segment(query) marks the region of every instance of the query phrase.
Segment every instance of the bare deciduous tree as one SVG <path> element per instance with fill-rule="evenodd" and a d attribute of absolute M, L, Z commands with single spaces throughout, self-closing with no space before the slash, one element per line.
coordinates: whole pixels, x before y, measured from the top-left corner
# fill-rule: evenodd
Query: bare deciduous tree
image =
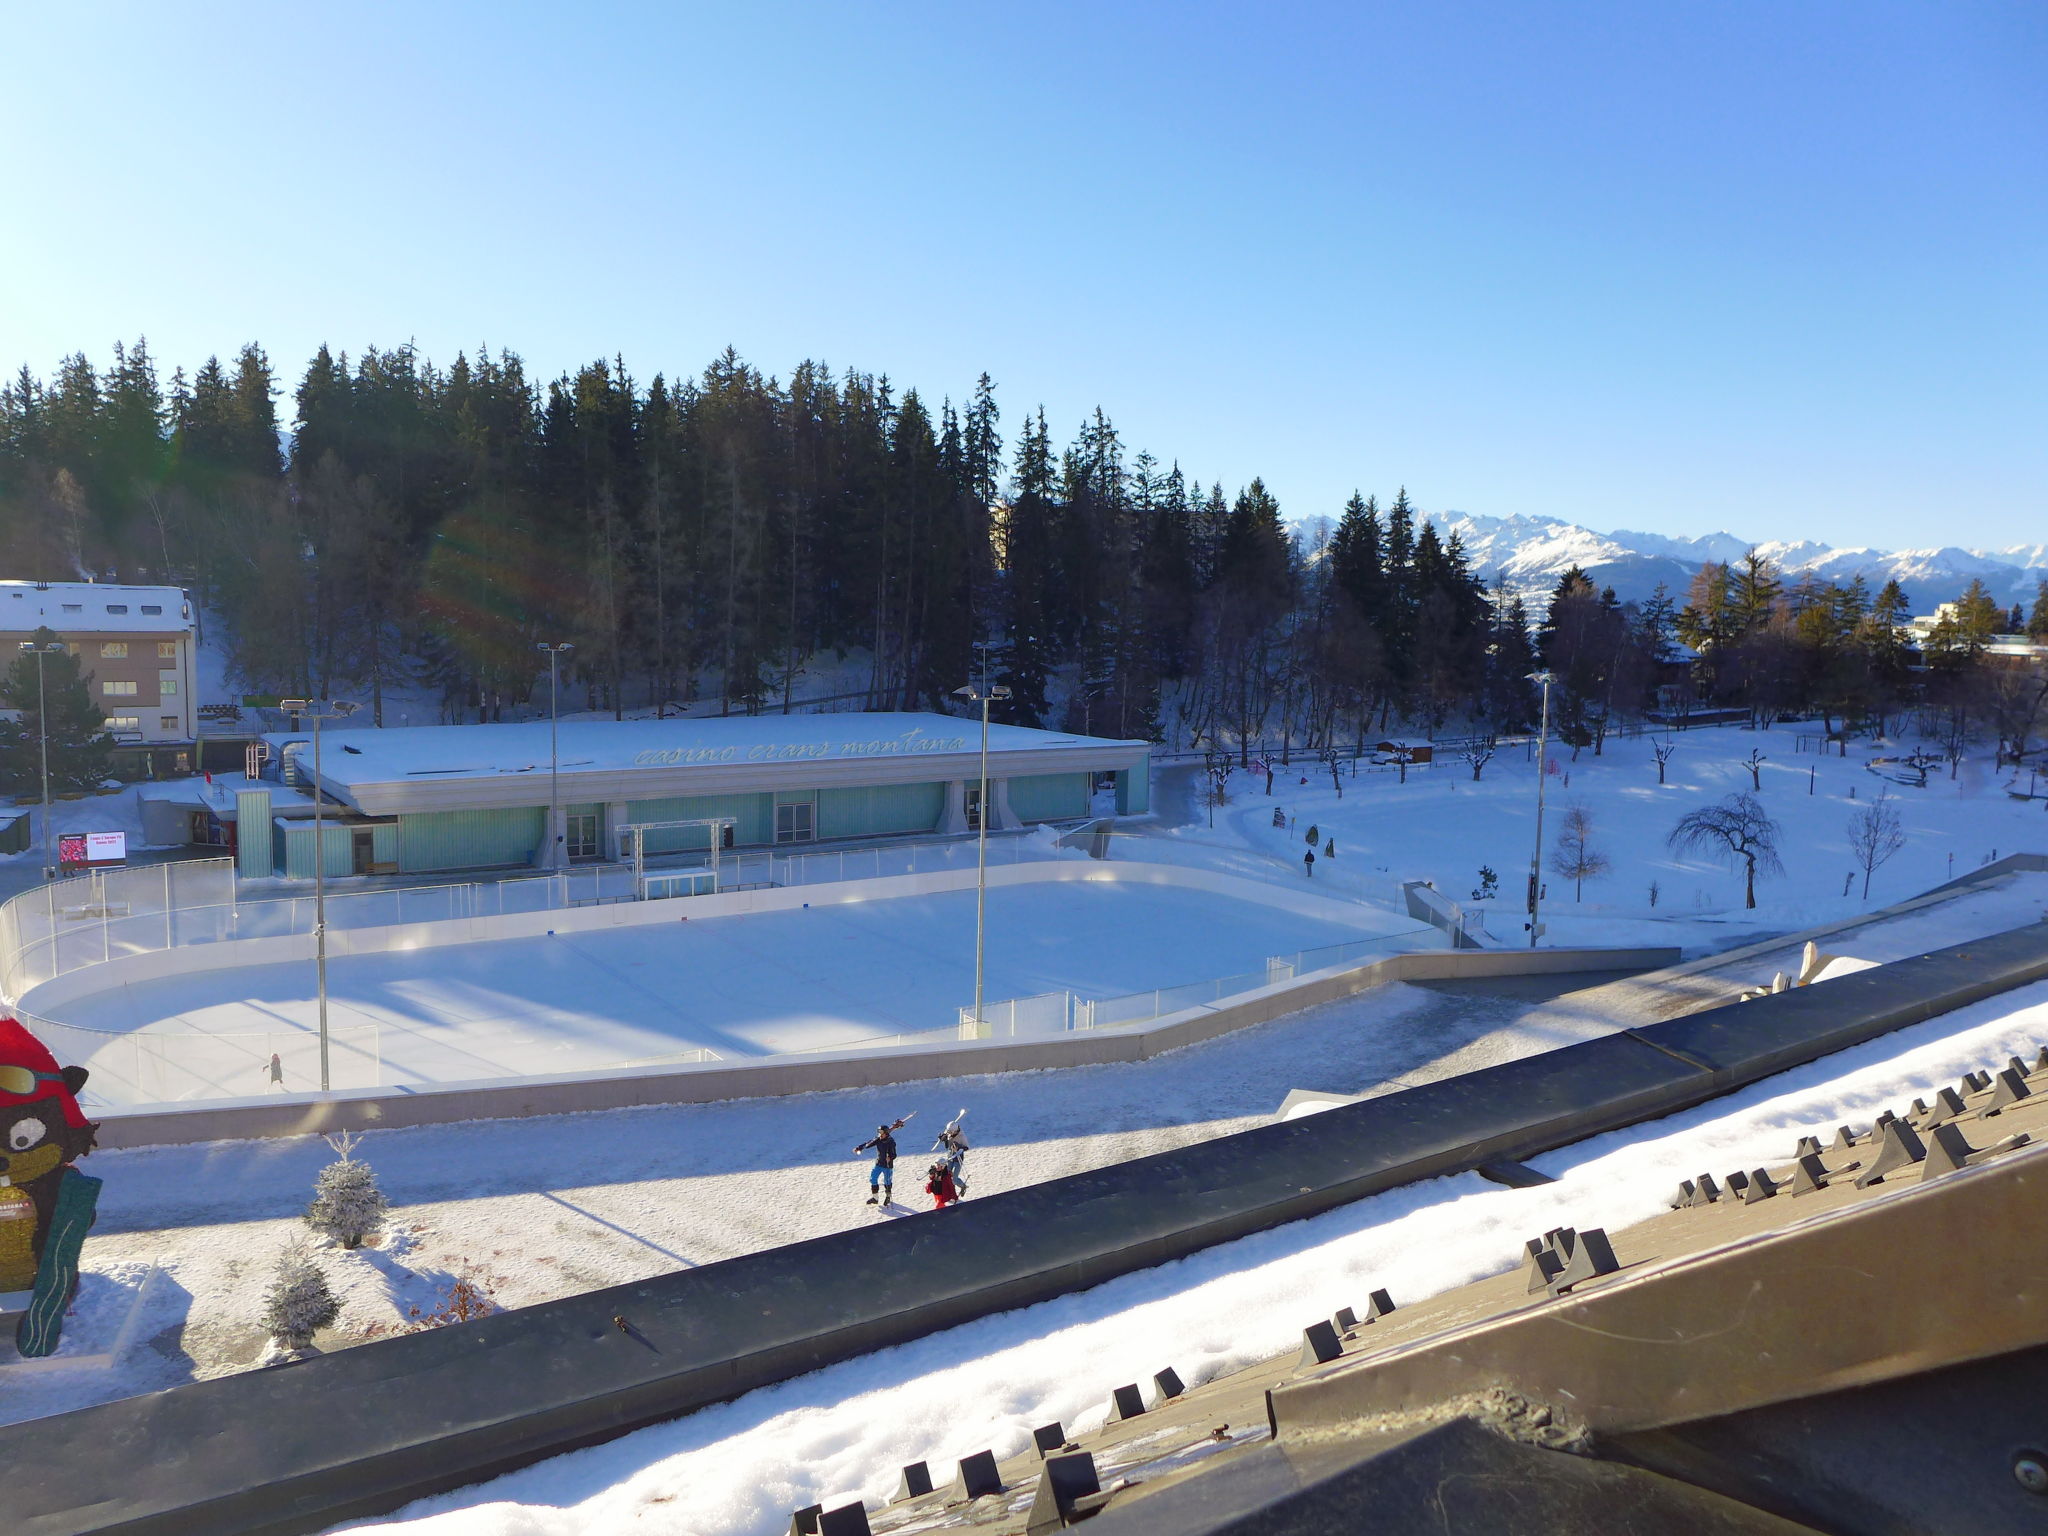
<path fill-rule="evenodd" d="M 1480 782 L 1483 769 L 1491 759 L 1495 752 L 1495 747 L 1489 744 L 1468 747 L 1460 754 L 1472 769 L 1473 782 Z"/>
<path fill-rule="evenodd" d="M 1751 774 L 1754 792 L 1760 792 L 1760 768 L 1767 758 L 1759 749 L 1753 749 L 1748 758 L 1744 760 L 1743 764 Z"/>
<path fill-rule="evenodd" d="M 1873 872 L 1905 846 L 1906 836 L 1897 809 L 1889 804 L 1881 791 L 1879 799 L 1851 816 L 1848 825 L 1849 846 L 1863 875 L 1862 896 L 1867 901 Z"/>
<path fill-rule="evenodd" d="M 1693 810 L 1681 818 L 1666 841 L 1675 851 L 1700 853 L 1743 864 L 1746 877 L 1746 908 L 1755 908 L 1755 883 L 1759 871 L 1767 876 L 1784 873 L 1777 846 L 1781 829 L 1752 794 L 1738 792 L 1715 804 Z"/>
<path fill-rule="evenodd" d="M 1660 786 L 1666 784 L 1666 765 L 1675 752 L 1676 742 L 1668 740 L 1653 743 L 1653 750 L 1658 770 L 1658 779 Z"/>
<path fill-rule="evenodd" d="M 1575 885 L 1575 901 L 1582 899 L 1583 880 L 1603 875 L 1610 867 L 1608 857 L 1592 848 L 1593 817 L 1585 806 L 1576 804 L 1566 809 L 1550 863 L 1551 870 L 1562 877 L 1573 880 Z"/>

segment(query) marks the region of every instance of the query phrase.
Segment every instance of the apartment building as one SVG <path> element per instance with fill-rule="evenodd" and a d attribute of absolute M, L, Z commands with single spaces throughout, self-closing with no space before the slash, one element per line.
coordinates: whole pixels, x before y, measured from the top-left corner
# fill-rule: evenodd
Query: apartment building
<path fill-rule="evenodd" d="M 183 590 L 173 587 L 84 582 L 35 582 L 0 580 L 0 664 L 11 664 L 19 644 L 47 625 L 79 660 L 81 670 L 116 742 L 164 770 L 190 769 L 176 760 L 194 744 L 196 727 L 195 626 L 193 606 Z"/>

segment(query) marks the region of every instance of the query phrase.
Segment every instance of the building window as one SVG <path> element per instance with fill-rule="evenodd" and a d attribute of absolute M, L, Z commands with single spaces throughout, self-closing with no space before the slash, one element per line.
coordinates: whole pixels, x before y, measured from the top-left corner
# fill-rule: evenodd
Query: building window
<path fill-rule="evenodd" d="M 814 841 L 814 807 L 809 801 L 778 804 L 775 808 L 775 841 L 779 844 Z"/>
<path fill-rule="evenodd" d="M 179 730 L 180 724 L 179 716 L 171 715 L 169 716 L 160 716 L 160 729 L 171 731 Z"/>
<path fill-rule="evenodd" d="M 123 615 L 129 613 L 129 606 L 125 604 L 107 604 L 105 610 L 108 614 Z"/>
<path fill-rule="evenodd" d="M 159 659 L 175 659 L 177 655 L 177 641 L 157 641 L 157 655 Z"/>
<path fill-rule="evenodd" d="M 102 683 L 103 695 L 109 697 L 132 697 L 138 695 L 138 685 L 135 681 L 109 680 Z"/>
<path fill-rule="evenodd" d="M 126 659 L 128 655 L 128 646 L 126 642 L 107 641 L 100 644 L 99 651 L 100 657 L 104 659 Z"/>
<path fill-rule="evenodd" d="M 106 720 L 106 726 L 109 731 L 140 731 L 140 718 L 135 716 L 109 716 Z"/>
<path fill-rule="evenodd" d="M 160 679 L 160 693 L 166 697 L 178 694 L 178 679 L 174 676 L 166 676 Z"/>
<path fill-rule="evenodd" d="M 140 606 L 140 612 L 144 615 L 161 615 L 163 611 L 161 605 L 152 605 L 146 604 Z"/>
<path fill-rule="evenodd" d="M 82 604 L 74 603 L 65 603 L 61 605 L 62 611 L 66 613 L 82 613 Z"/>
<path fill-rule="evenodd" d="M 566 845 L 568 857 L 572 859 L 595 858 L 598 854 L 598 816 L 594 813 L 578 813 L 566 815 Z"/>

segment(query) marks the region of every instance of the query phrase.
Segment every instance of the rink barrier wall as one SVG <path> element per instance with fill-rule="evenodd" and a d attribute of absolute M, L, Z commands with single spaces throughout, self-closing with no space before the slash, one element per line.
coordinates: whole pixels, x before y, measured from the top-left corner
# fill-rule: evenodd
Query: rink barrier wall
<path fill-rule="evenodd" d="M 13 1532 L 21 1536 L 287 1536 L 373 1515 L 838 1362 L 1001 1311 L 1037 1303 L 1423 1179 L 1459 1173 L 1498 1157 L 1522 1157 L 1702 1103 L 1735 1086 L 2048 975 L 2048 924 L 2035 924 L 1826 983 L 1598 1038 L 1382 1096 L 901 1220 L 864 1223 L 843 1232 L 419 1334 L 0 1427 Z"/>
<path fill-rule="evenodd" d="M 903 898 L 973 889 L 977 872 L 971 867 L 858 880 L 724 892 L 670 900 L 641 901 L 328 930 L 329 960 L 369 954 L 664 925 L 688 920 Z M 304 933 L 179 946 L 114 957 L 43 981 L 12 1001 L 23 1011 L 62 1022 L 61 1009 L 78 998 L 111 989 L 212 970 L 313 960 L 314 936 Z M 1115 864 L 1079 858 L 990 867 L 986 877 L 990 888 L 1050 882 L 1079 881 L 1168 885 L 1218 894 L 1333 923 L 1357 924 L 1360 904 L 1213 871 L 1168 864 Z"/>
<path fill-rule="evenodd" d="M 99 1146 L 110 1149 L 319 1134 L 345 1129 L 390 1128 L 821 1092 L 975 1075 L 1139 1061 L 1393 982 L 1654 969 L 1677 959 L 1676 948 L 1500 951 L 1419 950 L 1318 972 L 1142 1023 L 1027 1040 L 944 1043 L 799 1055 L 668 1069 L 637 1067 L 390 1090 L 337 1091 L 325 1096 L 204 1101 L 193 1106 L 100 1110 Z"/>

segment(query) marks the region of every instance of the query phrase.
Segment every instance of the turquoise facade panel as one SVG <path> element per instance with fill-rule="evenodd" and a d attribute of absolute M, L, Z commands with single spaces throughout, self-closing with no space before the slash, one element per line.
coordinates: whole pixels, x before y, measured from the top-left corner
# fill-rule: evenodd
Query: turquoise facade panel
<path fill-rule="evenodd" d="M 1078 818 L 1088 815 L 1092 793 L 1092 774 L 1076 773 L 1014 777 L 1008 780 L 1008 804 L 1019 821 L 1037 821 Z"/>
<path fill-rule="evenodd" d="M 399 827 L 396 821 L 373 824 L 371 829 L 373 834 L 373 858 L 379 864 L 397 864 L 399 856 Z"/>
<path fill-rule="evenodd" d="M 945 809 L 945 786 L 942 782 L 820 789 L 817 793 L 816 834 L 819 839 L 854 838 L 933 831 Z"/>
<path fill-rule="evenodd" d="M 314 877 L 315 828 L 311 820 L 278 820 L 279 870 L 286 878 L 310 880 Z M 331 878 L 352 875 L 353 871 L 353 834 L 356 828 L 350 824 L 323 821 L 320 828 L 325 849 L 324 875 Z"/>
<path fill-rule="evenodd" d="M 773 839 L 773 796 L 769 792 L 712 796 L 680 797 L 629 802 L 626 807 L 628 824 L 724 817 L 734 818 L 734 846 L 768 844 Z M 696 827 L 655 831 L 645 834 L 644 845 L 648 854 L 710 848 L 710 828 Z"/>
<path fill-rule="evenodd" d="M 1135 769 L 1119 770 L 1116 775 L 1116 810 L 1119 815 L 1143 815 L 1150 811 L 1150 780 L 1149 762 L 1145 766 Z"/>
<path fill-rule="evenodd" d="M 407 873 L 531 864 L 543 837 L 546 807 L 515 808 L 405 814 L 398 819 L 397 854 L 401 871 Z"/>
<path fill-rule="evenodd" d="M 237 840 L 236 859 L 237 875 L 243 878 L 271 877 L 277 866 L 277 848 L 274 834 L 266 836 L 266 829 L 272 828 L 271 792 L 267 789 L 239 790 L 236 795 L 237 815 Z"/>

